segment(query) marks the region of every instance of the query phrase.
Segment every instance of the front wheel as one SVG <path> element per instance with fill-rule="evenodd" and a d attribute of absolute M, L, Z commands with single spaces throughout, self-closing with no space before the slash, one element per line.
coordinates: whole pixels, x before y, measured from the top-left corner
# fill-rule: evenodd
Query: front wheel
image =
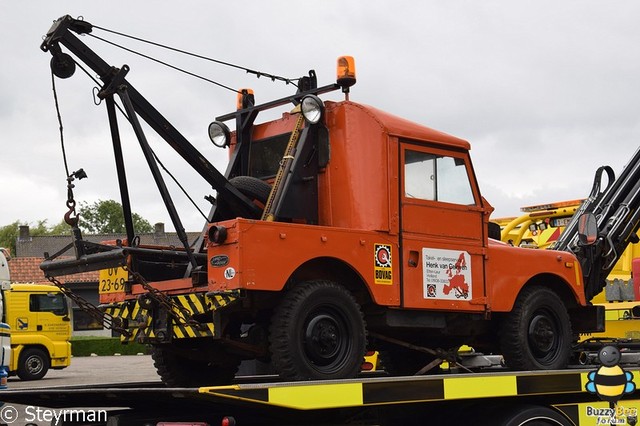
<path fill-rule="evenodd" d="M 359 305 L 349 291 L 333 282 L 325 281 L 309 281 L 297 285 L 288 292 L 274 312 L 270 329 L 270 347 L 273 364 L 282 378 L 293 380 L 347 378 L 356 376 L 361 368 L 366 348 L 366 333 L 364 320 Z"/>
<path fill-rule="evenodd" d="M 545 287 L 530 287 L 524 289 L 518 297 L 513 309 L 507 316 L 501 325 L 500 342 L 505 362 L 509 367 L 520 370 L 540 370 L 561 369 L 567 366 L 571 353 L 572 335 L 570 319 L 564 304 L 555 292 Z"/>
<path fill-rule="evenodd" d="M 48 354 L 44 351 L 38 348 L 27 348 L 20 354 L 17 372 L 18 377 L 23 380 L 38 380 L 43 378 L 46 374 L 50 366 L 50 360 Z"/>

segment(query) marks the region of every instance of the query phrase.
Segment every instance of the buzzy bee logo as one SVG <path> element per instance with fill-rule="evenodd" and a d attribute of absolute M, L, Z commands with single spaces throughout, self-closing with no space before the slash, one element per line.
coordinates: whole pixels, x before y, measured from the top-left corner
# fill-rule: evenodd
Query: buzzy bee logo
<path fill-rule="evenodd" d="M 621 407 L 616 406 L 617 402 L 626 394 L 634 393 L 636 386 L 633 380 L 633 374 L 624 370 L 619 364 L 621 360 L 621 354 L 618 348 L 611 346 L 605 346 L 599 351 L 598 356 L 601 366 L 595 371 L 589 372 L 587 376 L 588 380 L 586 384 L 585 388 L 589 393 L 597 394 L 600 399 L 609 402 L 610 409 L 599 409 L 591 407 L 587 407 L 587 414 L 590 418 L 594 416 L 598 418 L 598 424 L 624 424 L 635 425 L 637 422 L 637 409 L 632 409 L 628 410 Z"/>

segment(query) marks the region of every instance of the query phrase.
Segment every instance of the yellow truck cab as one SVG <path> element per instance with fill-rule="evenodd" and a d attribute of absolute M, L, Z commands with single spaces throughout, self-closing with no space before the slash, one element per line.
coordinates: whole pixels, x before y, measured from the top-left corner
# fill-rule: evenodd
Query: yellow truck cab
<path fill-rule="evenodd" d="M 5 284 L 2 289 L 2 322 L 8 324 L 11 330 L 11 348 L 9 360 L 9 375 L 16 375 L 23 380 L 38 380 L 45 376 L 49 368 L 60 369 L 69 366 L 71 354 L 71 323 L 69 309 L 66 298 L 56 286 L 35 284 L 10 284 L 7 257 L 0 250 L 0 274 L 5 277 Z"/>
<path fill-rule="evenodd" d="M 24 284 L 12 284 L 10 290 L 4 290 L 5 322 L 9 324 L 12 330 L 10 374 L 17 374 L 22 380 L 34 380 L 41 379 L 47 372 L 49 368 L 62 369 L 70 365 L 71 346 L 70 342 L 71 332 L 71 324 L 67 302 L 65 297 L 58 288 L 52 285 Z"/>

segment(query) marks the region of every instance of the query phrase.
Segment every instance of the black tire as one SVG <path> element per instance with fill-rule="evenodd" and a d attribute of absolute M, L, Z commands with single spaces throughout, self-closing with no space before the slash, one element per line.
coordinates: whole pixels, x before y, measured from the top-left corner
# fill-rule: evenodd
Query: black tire
<path fill-rule="evenodd" d="M 266 204 L 271 191 L 271 185 L 257 178 L 249 176 L 236 176 L 228 181 L 244 195 L 262 204 Z"/>
<path fill-rule="evenodd" d="M 500 344 L 505 362 L 510 368 L 521 370 L 540 370 L 561 369 L 566 367 L 569 361 L 573 337 L 572 335 L 570 319 L 564 304 L 555 292 L 545 287 L 530 287 L 524 289 L 518 297 L 512 310 L 502 323 L 500 335 Z"/>
<path fill-rule="evenodd" d="M 50 359 L 48 355 L 44 350 L 37 348 L 27 348 L 22 351 L 19 358 L 17 372 L 19 378 L 26 381 L 43 379 L 50 367 Z"/>
<path fill-rule="evenodd" d="M 236 176 L 228 181 L 240 192 L 262 208 L 266 205 L 271 191 L 271 185 L 257 178 L 249 176 Z M 230 206 L 225 203 L 224 199 L 219 199 L 216 216 L 218 220 L 226 220 L 235 218 L 237 216 L 232 210 Z"/>
<path fill-rule="evenodd" d="M 205 348 L 198 348 L 196 344 L 190 349 L 172 347 L 165 345 L 153 345 L 152 350 L 152 358 L 156 369 L 163 383 L 170 387 L 195 387 L 213 385 L 223 385 L 230 384 L 238 370 L 240 363 L 240 359 L 234 355 L 223 353 L 221 348 L 215 361 L 207 361 L 200 359 L 202 355 L 194 354 L 194 357 L 189 356 L 189 352 L 203 352 Z"/>
<path fill-rule="evenodd" d="M 348 290 L 330 281 L 309 281 L 297 285 L 289 290 L 273 314 L 270 330 L 270 347 L 273 366 L 282 378 L 291 380 L 324 379 L 334 379 L 355 377 L 360 371 L 366 349 L 366 327 L 359 305 Z"/>

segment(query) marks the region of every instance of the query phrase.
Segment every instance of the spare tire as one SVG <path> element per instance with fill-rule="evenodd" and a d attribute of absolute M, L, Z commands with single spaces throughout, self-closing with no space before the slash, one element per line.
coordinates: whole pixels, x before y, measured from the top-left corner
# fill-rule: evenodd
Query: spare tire
<path fill-rule="evenodd" d="M 271 191 L 271 185 L 257 178 L 249 176 L 237 176 L 230 179 L 229 182 L 240 192 L 251 200 L 262 209 L 263 209 L 266 204 Z M 222 198 L 219 198 L 216 213 L 216 220 L 218 221 L 232 219 L 239 216 Z"/>

